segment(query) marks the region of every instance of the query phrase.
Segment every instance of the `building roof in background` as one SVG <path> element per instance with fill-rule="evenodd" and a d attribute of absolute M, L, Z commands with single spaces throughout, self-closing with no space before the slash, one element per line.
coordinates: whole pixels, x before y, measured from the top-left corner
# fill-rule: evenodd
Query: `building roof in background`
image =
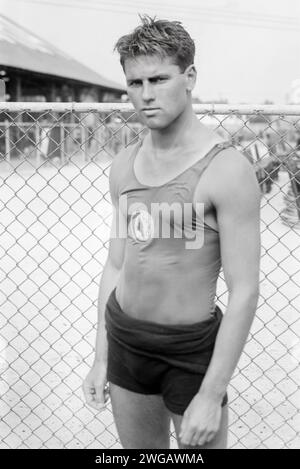
<path fill-rule="evenodd" d="M 82 64 L 48 42 L 34 34 L 5 16 L 0 15 L 0 64 L 3 65 L 26 70 L 58 77 L 67 78 L 90 84 L 96 85 L 118 91 L 125 91 L 125 88 L 118 84 L 103 77 L 99 74 Z"/>

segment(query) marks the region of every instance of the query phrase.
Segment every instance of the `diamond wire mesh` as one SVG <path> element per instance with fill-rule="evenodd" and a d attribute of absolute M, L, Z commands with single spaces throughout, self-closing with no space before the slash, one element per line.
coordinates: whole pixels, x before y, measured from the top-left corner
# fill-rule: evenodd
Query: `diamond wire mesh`
<path fill-rule="evenodd" d="M 120 110 L 120 105 L 111 105 L 110 110 L 100 105 L 90 111 L 84 108 L 75 110 L 72 103 L 58 109 L 53 102 L 37 112 L 35 105 L 15 103 L 15 109 L 4 107 L 0 113 L 0 211 L 1 215 L 0 354 L 0 417 L 0 439 L 2 448 L 120 448 L 110 406 L 102 413 L 98 414 L 84 404 L 81 386 L 92 362 L 96 328 L 96 303 L 99 281 L 107 253 L 111 208 L 108 186 L 108 177 L 111 161 L 118 150 L 140 136 L 143 131 L 132 109 Z M 218 113 L 214 108 L 198 110 L 199 119 L 232 141 L 253 163 L 261 188 L 261 228 L 262 244 L 260 297 L 258 310 L 245 348 L 229 388 L 230 406 L 229 448 L 299 448 L 300 361 L 300 321 L 299 317 L 300 251 L 299 245 L 300 193 L 299 152 L 296 147 L 300 142 L 300 113 L 271 112 L 267 105 L 259 112 L 252 107 L 245 113 L 241 107 L 231 111 L 229 106 Z M 226 285 L 221 274 L 217 290 L 218 302 L 225 307 L 227 299 Z M 176 447 L 173 435 L 170 447 Z"/>

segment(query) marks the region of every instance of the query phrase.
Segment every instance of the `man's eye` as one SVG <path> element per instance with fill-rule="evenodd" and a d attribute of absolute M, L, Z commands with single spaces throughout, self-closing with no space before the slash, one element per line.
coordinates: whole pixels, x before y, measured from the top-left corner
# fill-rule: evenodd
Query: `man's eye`
<path fill-rule="evenodd" d="M 133 81 L 135 82 L 131 82 L 129 85 L 129 86 L 134 87 L 139 86 L 142 84 L 138 81 Z"/>

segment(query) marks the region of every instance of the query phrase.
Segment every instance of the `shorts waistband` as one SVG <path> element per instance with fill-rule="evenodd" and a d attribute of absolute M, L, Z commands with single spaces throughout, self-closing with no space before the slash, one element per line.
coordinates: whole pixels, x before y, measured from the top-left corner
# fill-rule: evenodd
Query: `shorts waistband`
<path fill-rule="evenodd" d="M 134 318 L 123 312 L 116 298 L 115 288 L 111 293 L 107 302 L 105 316 L 107 333 L 110 338 L 129 348 L 136 348 L 151 352 L 167 352 L 168 354 L 179 353 L 189 353 L 210 350 L 215 341 L 216 337 L 223 314 L 217 305 L 212 317 L 206 320 L 190 324 L 170 325 L 151 322 Z"/>

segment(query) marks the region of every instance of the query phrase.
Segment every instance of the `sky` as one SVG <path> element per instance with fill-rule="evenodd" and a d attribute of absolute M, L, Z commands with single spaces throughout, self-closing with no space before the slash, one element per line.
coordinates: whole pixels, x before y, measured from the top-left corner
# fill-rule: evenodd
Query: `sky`
<path fill-rule="evenodd" d="M 229 103 L 262 103 L 268 100 L 278 104 L 285 104 L 289 93 L 296 80 L 300 80 L 300 0 L 130 0 L 0 0 L 0 12 L 25 27 L 107 78 L 115 81 L 125 86 L 125 81 L 117 53 L 113 52 L 114 45 L 120 36 L 129 32 L 139 24 L 138 14 L 147 14 L 161 18 L 181 21 L 197 44 L 195 62 L 198 73 L 197 83 L 193 95 L 204 101 L 227 99 Z"/>

